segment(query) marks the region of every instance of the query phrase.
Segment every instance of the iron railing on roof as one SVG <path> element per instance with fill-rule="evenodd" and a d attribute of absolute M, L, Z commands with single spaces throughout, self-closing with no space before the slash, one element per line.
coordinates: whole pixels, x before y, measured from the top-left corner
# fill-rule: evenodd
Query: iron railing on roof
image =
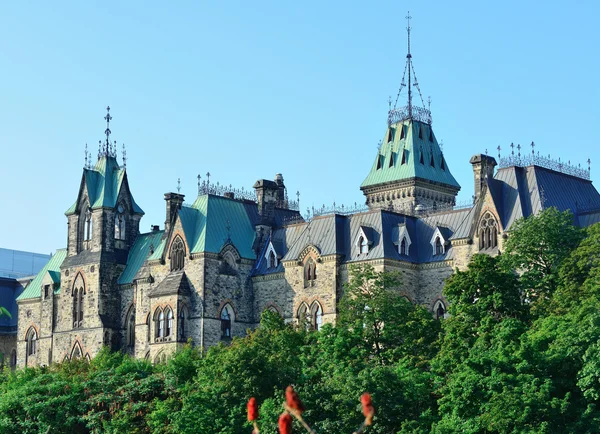
<path fill-rule="evenodd" d="M 590 172 L 589 159 L 588 162 L 588 169 L 582 168 L 580 164 L 576 166 L 572 165 L 570 161 L 566 163 L 562 162 L 559 157 L 558 161 L 549 157 L 540 156 L 538 151 L 537 155 L 532 154 L 524 156 L 514 154 L 500 158 L 499 164 L 498 168 L 505 168 L 514 166 L 519 167 L 525 167 L 535 165 L 569 175 L 588 180 L 590 180 Z"/>
<path fill-rule="evenodd" d="M 395 123 L 410 119 L 416 120 L 427 124 L 431 125 L 432 121 L 431 111 L 423 107 L 409 105 L 403 107 L 391 109 L 388 113 L 388 124 L 391 125 Z"/>
<path fill-rule="evenodd" d="M 210 194 L 240 200 L 246 200 L 254 202 L 257 202 L 257 197 L 254 189 L 235 188 L 230 184 L 229 186 L 219 184 L 219 182 L 213 183 L 209 181 L 205 180 L 198 183 L 198 195 Z M 278 201 L 275 207 L 292 210 L 299 211 L 299 200 L 289 200 L 286 187 L 283 201 Z"/>

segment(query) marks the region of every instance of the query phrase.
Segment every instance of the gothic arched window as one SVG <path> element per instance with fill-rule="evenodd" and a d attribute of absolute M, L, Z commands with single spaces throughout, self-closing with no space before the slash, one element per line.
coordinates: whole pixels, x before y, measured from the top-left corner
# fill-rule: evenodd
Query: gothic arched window
<path fill-rule="evenodd" d="M 310 318 L 311 328 L 315 330 L 319 330 L 322 326 L 322 316 L 323 312 L 321 306 L 318 302 L 314 301 L 311 307 Z"/>
<path fill-rule="evenodd" d="M 131 348 L 135 346 L 135 309 L 132 307 L 129 311 L 126 321 L 126 340 L 127 346 Z"/>
<path fill-rule="evenodd" d="M 480 237 L 479 242 L 479 246 L 480 250 L 492 249 L 497 247 L 498 243 L 497 240 L 498 236 L 498 232 L 496 220 L 490 212 L 486 212 L 481 220 L 480 224 L 479 235 Z"/>
<path fill-rule="evenodd" d="M 170 337 L 173 330 L 173 311 L 169 308 L 167 308 L 166 313 L 166 322 L 165 333 L 165 337 Z"/>
<path fill-rule="evenodd" d="M 220 315 L 221 325 L 222 338 L 232 338 L 232 328 L 231 326 L 233 314 L 233 310 L 229 305 L 225 305 L 222 310 Z"/>
<path fill-rule="evenodd" d="M 302 325 L 307 329 L 309 328 L 311 324 L 310 320 L 308 307 L 306 303 L 302 303 L 299 307 L 297 312 L 297 316 L 298 324 L 302 326 Z"/>
<path fill-rule="evenodd" d="M 180 308 L 178 323 L 178 327 L 179 331 L 178 334 L 180 342 L 181 341 L 185 341 L 186 337 L 186 331 L 185 333 L 186 323 L 186 315 L 185 308 Z"/>
<path fill-rule="evenodd" d="M 276 258 L 275 254 L 272 250 L 269 252 L 268 261 L 268 267 L 269 269 L 274 268 L 277 266 Z"/>
<path fill-rule="evenodd" d="M 146 336 L 146 340 L 149 344 L 151 337 L 151 328 L 150 313 L 147 315 L 146 322 L 147 331 Z"/>
<path fill-rule="evenodd" d="M 315 259 L 309 258 L 306 262 L 304 266 L 304 268 L 305 286 L 314 285 L 314 282 L 317 278 L 316 264 L 314 260 Z"/>
<path fill-rule="evenodd" d="M 35 355 L 37 350 L 37 338 L 38 340 L 37 332 L 34 327 L 30 327 L 26 335 L 26 355 L 27 357 Z"/>
<path fill-rule="evenodd" d="M 440 300 L 438 300 L 435 305 L 434 308 L 434 314 L 436 319 L 441 319 L 445 318 L 446 312 L 446 307 L 444 303 Z"/>
<path fill-rule="evenodd" d="M 119 204 L 115 215 L 114 238 L 118 240 L 126 240 L 126 229 L 125 210 L 122 204 Z"/>
<path fill-rule="evenodd" d="M 368 240 L 363 236 L 362 235 L 359 239 L 359 247 L 360 251 L 359 252 L 360 254 L 364 254 L 368 253 L 368 248 L 369 250 L 368 244 Z"/>
<path fill-rule="evenodd" d="M 443 245 L 442 245 L 440 237 L 438 235 L 435 240 L 435 254 L 438 255 L 443 255 L 444 253 Z"/>
<path fill-rule="evenodd" d="M 171 246 L 170 259 L 170 265 L 171 271 L 183 270 L 184 267 L 185 255 L 185 247 L 183 241 L 178 235 L 173 242 Z"/>
<path fill-rule="evenodd" d="M 83 324 L 84 299 L 85 291 L 85 284 L 82 275 L 78 274 L 75 280 L 72 291 L 72 314 L 73 328 L 81 328 Z"/>
<path fill-rule="evenodd" d="M 84 240 L 88 241 L 92 239 L 93 231 L 93 223 L 91 210 L 92 209 L 88 208 L 85 214 L 85 235 Z"/>
<path fill-rule="evenodd" d="M 400 246 L 400 254 L 406 256 L 408 256 L 409 253 L 408 248 L 408 244 L 406 238 L 407 237 L 403 237 Z"/>
<path fill-rule="evenodd" d="M 163 311 L 159 306 L 155 312 L 154 318 L 155 322 L 155 338 L 162 338 L 164 337 L 165 327 L 165 316 Z"/>

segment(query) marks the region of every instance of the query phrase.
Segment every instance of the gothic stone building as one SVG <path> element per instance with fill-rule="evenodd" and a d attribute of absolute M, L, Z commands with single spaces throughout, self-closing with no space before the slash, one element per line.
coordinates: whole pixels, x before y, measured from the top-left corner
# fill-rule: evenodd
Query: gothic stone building
<path fill-rule="evenodd" d="M 398 291 L 439 318 L 445 314 L 446 302 L 441 292 L 444 281 L 456 268 L 464 269 L 473 253 L 498 254 L 515 220 L 537 213 L 548 207 L 574 211 L 575 222 L 583 227 L 600 221 L 600 195 L 589 180 L 589 173 L 565 167 L 552 167 L 548 160 L 535 156 L 504 158 L 499 169 L 494 158 L 480 154 L 470 158 L 476 187 L 472 206 L 455 208 L 455 197 L 460 188 L 447 165 L 429 121 L 404 111 L 392 111 L 384 138 L 371 169 L 361 187 L 368 207 L 354 212 L 340 208 L 319 212 L 305 220 L 287 199 L 283 177 L 278 174 L 273 181 L 263 179 L 254 183 L 254 199 L 205 183 L 191 206 L 184 203 L 183 194 L 165 193 L 166 214 L 164 228 L 141 234 L 138 227 L 144 213 L 132 196 L 125 167 L 119 165 L 108 138 L 94 167 L 85 166 L 75 202 L 66 212 L 68 224 L 67 248 L 59 249 L 18 298 L 18 331 L 6 345 L 16 345 L 18 365 L 42 365 L 80 357 L 92 358 L 104 346 L 158 362 L 188 341 L 204 348 L 246 333 L 257 324 L 264 309 L 276 310 L 288 323 L 307 318 L 314 329 L 334 320 L 350 264 L 371 264 L 378 271 L 399 271 L 404 278 Z"/>

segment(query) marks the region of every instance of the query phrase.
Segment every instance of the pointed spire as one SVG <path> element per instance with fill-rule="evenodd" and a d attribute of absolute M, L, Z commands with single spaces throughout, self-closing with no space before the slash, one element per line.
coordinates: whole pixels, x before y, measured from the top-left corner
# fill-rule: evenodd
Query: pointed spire
<path fill-rule="evenodd" d="M 406 63 L 400 87 L 393 107 L 388 111 L 388 125 L 405 120 L 417 120 L 431 125 L 430 98 L 428 107 L 427 109 L 420 89 L 412 60 L 411 45 L 411 29 L 410 22 L 412 18 L 409 11 L 406 17 L 407 21 L 407 48 Z M 406 107 L 398 107 L 398 101 L 403 87 L 407 87 L 408 95 Z M 421 102 L 422 106 L 413 106 L 413 86 L 417 89 Z M 408 84 L 405 82 L 407 70 L 408 72 Z"/>
<path fill-rule="evenodd" d="M 107 121 L 107 126 L 105 132 L 106 137 L 105 144 L 104 152 L 106 156 L 109 156 L 111 152 L 110 137 L 111 132 L 110 127 L 110 120 L 112 120 L 112 116 L 110 114 L 110 106 L 107 106 L 106 111 L 107 109 L 107 115 L 103 118 Z"/>

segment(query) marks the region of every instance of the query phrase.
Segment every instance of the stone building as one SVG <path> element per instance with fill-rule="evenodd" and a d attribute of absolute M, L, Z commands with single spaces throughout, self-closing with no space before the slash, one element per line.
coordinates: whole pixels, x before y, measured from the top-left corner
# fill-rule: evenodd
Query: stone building
<path fill-rule="evenodd" d="M 464 269 L 473 253 L 498 254 L 514 222 L 549 207 L 573 211 L 577 225 L 586 226 L 600 221 L 600 195 L 589 180 L 589 172 L 553 162 L 532 153 L 528 156 L 514 155 L 498 160 L 487 155 L 474 155 L 470 160 L 476 191 L 471 205 L 456 207 L 456 196 L 460 188 L 451 173 L 432 128 L 430 110 L 411 104 L 411 55 L 407 55 L 409 100 L 404 108 L 390 108 L 387 127 L 374 162 L 361 187 L 367 204 L 362 210 L 339 207 L 317 210 L 304 218 L 287 196 L 283 177 L 278 173 L 274 180 L 258 179 L 253 192 L 237 191 L 204 182 L 192 204 L 185 204 L 182 193 L 165 193 L 165 224 L 145 234 L 138 231 L 143 212 L 132 196 L 125 167 L 118 164 L 107 125 L 105 141 L 94 167 L 86 164 L 74 204 L 67 210 L 68 240 L 19 297 L 17 359 L 18 365 L 39 365 L 82 357 L 91 358 L 104 346 L 159 362 L 189 340 L 202 349 L 244 334 L 258 324 L 262 311 L 272 309 L 290 323 L 306 319 L 314 329 L 334 320 L 351 264 L 370 264 L 380 271 L 399 271 L 404 278 L 398 290 L 411 301 L 427 307 L 438 318 L 445 315 L 447 304 L 441 293 L 443 282 L 456 268 Z"/>

